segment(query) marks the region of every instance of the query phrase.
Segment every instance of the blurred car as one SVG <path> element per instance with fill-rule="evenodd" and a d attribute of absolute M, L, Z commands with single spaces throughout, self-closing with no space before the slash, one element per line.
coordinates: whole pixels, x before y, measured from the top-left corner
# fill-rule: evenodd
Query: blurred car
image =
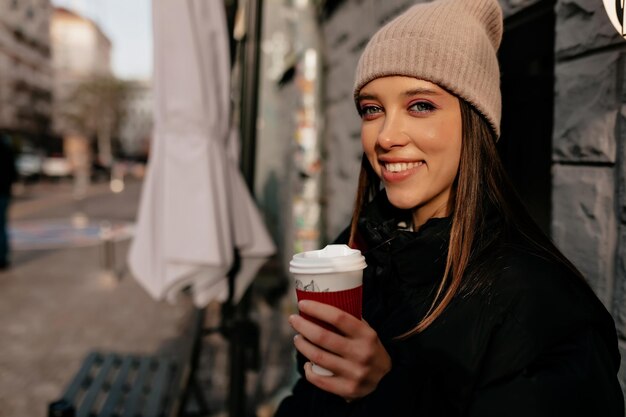
<path fill-rule="evenodd" d="M 72 172 L 71 166 L 67 159 L 62 156 L 52 155 L 54 156 L 49 156 L 44 159 L 42 165 L 42 172 L 45 176 L 53 178 L 61 178 L 70 176 Z"/>
<path fill-rule="evenodd" d="M 36 179 L 42 174 L 43 157 L 39 154 L 27 152 L 28 153 L 21 153 L 17 156 L 16 161 L 16 168 L 20 178 L 28 180 L 29 179 Z"/>

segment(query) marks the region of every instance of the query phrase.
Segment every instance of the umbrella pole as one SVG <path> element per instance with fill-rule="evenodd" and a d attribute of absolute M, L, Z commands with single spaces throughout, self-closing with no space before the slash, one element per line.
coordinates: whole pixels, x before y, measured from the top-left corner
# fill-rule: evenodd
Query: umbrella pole
<path fill-rule="evenodd" d="M 228 275 L 229 285 L 229 299 L 224 306 L 223 315 L 224 324 L 229 342 L 229 365 L 230 375 L 228 405 L 229 417 L 244 417 L 248 415 L 246 396 L 246 373 L 248 369 L 257 369 L 259 364 L 259 326 L 248 317 L 251 304 L 251 292 L 249 288 L 236 306 L 233 301 L 235 285 L 235 278 L 239 268 L 240 257 L 237 252 L 235 258 L 237 260 Z M 256 124 L 258 109 L 258 96 L 260 49 L 263 0 L 246 0 L 247 31 L 244 41 L 241 101 L 241 171 L 251 193 L 254 194 L 254 176 L 256 152 Z"/>
<path fill-rule="evenodd" d="M 243 361 L 245 344 L 243 346 L 240 325 L 242 317 L 242 312 L 243 304 L 247 298 L 247 290 L 237 306 L 233 301 L 236 275 L 240 267 L 240 259 L 239 252 L 235 249 L 234 263 L 228 274 L 229 293 L 227 302 L 223 306 L 222 313 L 223 327 L 224 333 L 229 343 L 229 389 L 227 406 L 229 411 L 229 417 L 245 417 L 245 390 L 246 380 L 245 375 L 246 371 L 244 362 Z"/>
<path fill-rule="evenodd" d="M 241 259 L 237 250 L 235 250 L 235 260 L 231 269 L 228 274 L 229 292 L 229 297 L 222 307 L 222 333 L 228 341 L 229 347 L 229 373 L 230 377 L 227 407 L 229 411 L 229 417 L 244 417 L 251 414 L 247 414 L 246 389 L 246 371 L 252 369 L 257 370 L 260 364 L 259 351 L 260 330 L 258 325 L 249 318 L 252 294 L 250 288 L 245 292 L 239 303 L 235 304 L 233 298 L 236 275 L 239 271 Z"/>
<path fill-rule="evenodd" d="M 258 97 L 260 52 L 263 0 L 246 0 L 247 28 L 245 42 L 242 79 L 241 120 L 242 143 L 241 150 L 241 169 L 245 180 L 252 194 L 254 194 L 254 181 L 256 150 L 256 136 L 258 109 Z"/>
<path fill-rule="evenodd" d="M 241 167 L 244 178 L 252 194 L 254 194 L 254 176 L 256 152 L 256 124 L 258 109 L 258 96 L 260 49 L 263 0 L 247 0 L 246 7 L 247 25 L 244 54 L 244 67 L 242 85 L 241 118 L 242 144 Z M 230 345 L 230 374 L 229 417 L 246 417 L 247 410 L 246 397 L 246 370 L 258 367 L 258 355 L 259 333 L 258 327 L 249 317 L 249 311 L 251 303 L 250 289 L 248 289 L 240 301 L 235 311 L 236 317 L 233 323 L 234 327 Z M 234 288 L 234 275 L 232 280 L 231 295 Z"/>

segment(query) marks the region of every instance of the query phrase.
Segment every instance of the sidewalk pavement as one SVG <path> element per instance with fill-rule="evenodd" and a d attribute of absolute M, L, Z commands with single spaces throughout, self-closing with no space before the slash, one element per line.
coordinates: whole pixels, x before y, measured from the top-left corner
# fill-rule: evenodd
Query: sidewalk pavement
<path fill-rule="evenodd" d="M 0 399 L 0 416 L 31 417 L 46 416 L 48 403 L 58 397 L 77 370 L 86 353 L 95 349 L 128 353 L 146 353 L 169 352 L 186 325 L 192 306 L 183 296 L 176 305 L 153 301 L 126 270 L 119 281 L 103 268 L 101 245 L 35 251 L 13 251 L 13 268 L 0 274 Z M 286 324 L 286 315 L 294 310 L 291 300 L 280 300 L 271 306 L 255 292 L 251 316 L 261 327 L 262 369 L 248 374 L 247 401 L 259 416 L 271 416 L 277 401 L 291 383 L 293 363 L 292 333 Z M 198 373 L 205 392 L 216 415 L 223 415 L 228 391 L 227 344 L 219 334 L 206 338 Z M 90 219 L 134 222 L 139 197 L 141 183 L 129 183 L 124 193 L 113 194 L 103 185 L 96 186 L 79 207 Z M 57 219 L 70 217 L 77 207 L 71 196 L 71 187 L 60 183 L 29 199 L 17 199 L 10 214 L 13 220 Z M 120 270 L 124 267 L 129 241 L 118 243 L 116 252 Z M 208 325 L 219 322 L 219 304 L 209 306 L 207 317 Z"/>

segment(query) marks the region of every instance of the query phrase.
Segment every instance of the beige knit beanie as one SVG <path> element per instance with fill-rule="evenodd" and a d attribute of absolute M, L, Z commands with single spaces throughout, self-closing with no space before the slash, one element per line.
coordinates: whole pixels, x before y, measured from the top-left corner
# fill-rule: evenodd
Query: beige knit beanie
<path fill-rule="evenodd" d="M 497 0 L 436 0 L 415 5 L 380 29 L 370 40 L 358 63 L 354 88 L 355 99 L 363 85 L 377 78 L 395 75 L 410 76 L 432 82 L 469 102 L 487 119 L 498 139 L 500 135 L 501 102 L 499 66 L 496 54 L 502 37 L 502 12 Z"/>

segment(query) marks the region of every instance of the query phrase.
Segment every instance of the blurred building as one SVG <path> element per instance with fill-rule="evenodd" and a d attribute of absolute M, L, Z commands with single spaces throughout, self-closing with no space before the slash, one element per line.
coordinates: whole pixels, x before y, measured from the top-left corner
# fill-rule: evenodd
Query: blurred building
<path fill-rule="evenodd" d="M 153 98 L 151 82 L 146 80 L 138 81 L 129 82 L 125 105 L 125 113 L 120 128 L 120 141 L 121 151 L 124 156 L 135 158 L 146 158 L 148 153 L 150 138 L 152 134 L 153 120 Z"/>
<path fill-rule="evenodd" d="M 53 11 L 50 29 L 52 56 L 52 65 L 54 73 L 54 130 L 59 134 L 63 135 L 68 133 L 69 126 L 62 114 L 71 112 L 66 107 L 71 104 L 71 97 L 76 87 L 81 83 L 95 77 L 104 77 L 112 75 L 111 62 L 111 42 L 98 25 L 93 21 L 65 8 L 55 7 Z"/>
<path fill-rule="evenodd" d="M 74 172 L 80 177 L 81 189 L 85 190 L 92 164 L 93 133 L 102 118 L 106 117 L 104 113 L 98 114 L 99 100 L 106 101 L 102 96 L 104 85 L 114 84 L 108 81 L 112 77 L 111 60 L 112 44 L 97 23 L 66 8 L 54 7 L 50 29 L 53 71 L 54 75 L 54 97 L 53 130 L 62 140 L 63 153 L 68 160 Z M 110 134 L 103 138 L 103 147 L 108 163 L 111 153 L 111 141 Z M 107 80 L 103 82 L 94 80 Z"/>
<path fill-rule="evenodd" d="M 53 52 L 53 66 L 56 73 L 67 77 L 82 78 L 98 75 L 111 75 L 111 42 L 95 22 L 74 12 L 64 8 L 56 7 L 52 16 L 51 33 Z"/>
<path fill-rule="evenodd" d="M 0 3 L 0 130 L 12 134 L 34 146 L 43 144 L 44 139 L 49 133 L 51 121 L 52 81 L 50 40 L 49 29 L 52 7 L 49 0 L 5 0 Z"/>

